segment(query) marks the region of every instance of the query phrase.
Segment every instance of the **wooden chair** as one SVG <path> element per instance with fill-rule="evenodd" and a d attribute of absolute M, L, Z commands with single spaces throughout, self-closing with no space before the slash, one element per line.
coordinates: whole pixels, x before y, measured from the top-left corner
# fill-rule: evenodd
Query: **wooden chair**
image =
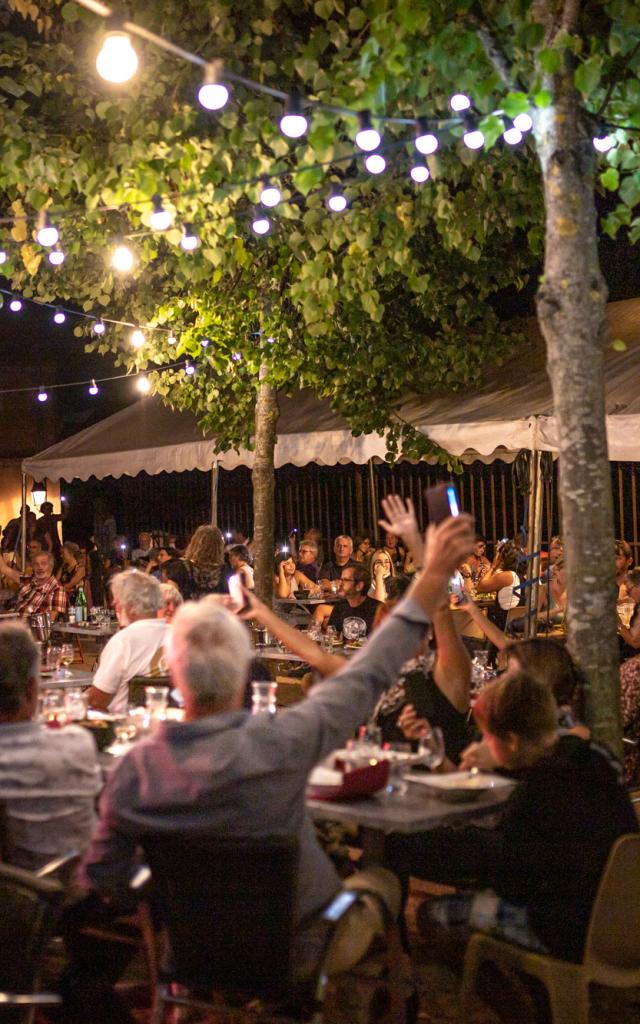
<path fill-rule="evenodd" d="M 640 986 L 640 834 L 631 834 L 618 839 L 612 849 L 602 876 L 592 911 L 582 963 L 572 963 L 530 951 L 482 933 L 474 933 L 466 950 L 462 993 L 463 1019 L 467 1017 L 481 964 L 487 960 L 532 975 L 545 985 L 548 992 L 553 1024 L 589 1024 L 589 984 L 593 982 L 616 988 Z"/>

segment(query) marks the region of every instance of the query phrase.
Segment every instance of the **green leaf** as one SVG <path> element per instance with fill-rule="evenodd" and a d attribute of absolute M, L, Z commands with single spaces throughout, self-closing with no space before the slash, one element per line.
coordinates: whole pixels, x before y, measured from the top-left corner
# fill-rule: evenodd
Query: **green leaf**
<path fill-rule="evenodd" d="M 0 90 L 1 90 L 17 98 L 22 96 L 25 92 L 25 88 L 13 79 L 7 76 L 2 76 L 0 79 Z"/>
<path fill-rule="evenodd" d="M 507 94 L 502 102 L 502 106 L 505 112 L 509 117 L 513 118 L 521 113 L 527 113 L 530 108 L 530 98 L 526 93 L 520 92 L 511 92 Z"/>
<path fill-rule="evenodd" d="M 577 88 L 585 99 L 592 94 L 599 84 L 602 72 L 602 57 L 597 55 L 588 59 L 576 69 L 574 76 L 574 81 Z"/>
<path fill-rule="evenodd" d="M 619 185 L 619 173 L 617 169 L 610 166 L 607 170 L 600 175 L 600 181 L 604 188 L 610 191 L 614 191 L 618 189 Z"/>
<path fill-rule="evenodd" d="M 637 171 L 633 174 L 629 175 L 624 178 L 620 187 L 620 198 L 626 205 L 632 209 L 640 202 L 640 171 Z"/>
<path fill-rule="evenodd" d="M 538 108 L 543 109 L 548 108 L 551 104 L 553 100 L 552 93 L 545 89 L 542 89 L 533 94 L 533 99 L 535 104 Z"/>
<path fill-rule="evenodd" d="M 547 48 L 540 51 L 538 55 L 538 61 L 543 71 L 549 74 L 555 74 L 561 67 L 563 59 L 561 52 L 554 49 Z"/>
<path fill-rule="evenodd" d="M 358 31 L 363 27 L 367 20 L 367 14 L 359 7 L 353 7 L 349 10 L 348 19 L 349 28 L 353 31 Z"/>
<path fill-rule="evenodd" d="M 621 352 L 625 352 L 627 349 L 626 343 L 621 339 L 616 339 L 611 342 L 611 347 L 614 351 Z"/>

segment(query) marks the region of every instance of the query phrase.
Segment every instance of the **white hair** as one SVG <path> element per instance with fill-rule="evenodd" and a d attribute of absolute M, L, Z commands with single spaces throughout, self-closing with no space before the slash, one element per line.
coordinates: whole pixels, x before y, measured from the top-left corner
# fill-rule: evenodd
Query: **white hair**
<path fill-rule="evenodd" d="M 242 622 L 212 596 L 197 602 L 188 601 L 180 607 L 170 625 L 165 643 L 169 668 L 177 662 L 197 706 L 217 705 L 224 708 L 246 683 L 252 652 L 248 631 Z"/>
<path fill-rule="evenodd" d="M 163 597 L 159 582 L 153 577 L 136 569 L 128 569 L 113 576 L 111 582 L 111 589 L 113 597 L 124 610 L 129 619 L 154 618 L 163 606 Z"/>
<path fill-rule="evenodd" d="M 334 552 L 338 541 L 342 540 L 346 540 L 350 543 L 351 553 L 353 550 L 353 539 L 348 535 L 338 535 L 334 541 Z"/>
<path fill-rule="evenodd" d="M 184 603 L 184 599 L 178 587 L 172 582 L 161 582 L 160 587 L 162 595 L 163 604 L 165 608 L 170 604 L 177 608 Z"/>

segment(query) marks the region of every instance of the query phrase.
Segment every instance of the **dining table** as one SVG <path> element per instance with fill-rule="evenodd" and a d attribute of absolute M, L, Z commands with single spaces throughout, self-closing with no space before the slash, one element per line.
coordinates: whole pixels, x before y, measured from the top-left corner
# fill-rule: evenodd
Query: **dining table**
<path fill-rule="evenodd" d="M 93 672 L 81 666 L 76 666 L 72 665 L 57 672 L 50 673 L 46 671 L 40 675 L 39 686 L 40 690 L 47 689 L 70 688 L 80 687 L 85 688 L 92 684 L 94 675 Z"/>

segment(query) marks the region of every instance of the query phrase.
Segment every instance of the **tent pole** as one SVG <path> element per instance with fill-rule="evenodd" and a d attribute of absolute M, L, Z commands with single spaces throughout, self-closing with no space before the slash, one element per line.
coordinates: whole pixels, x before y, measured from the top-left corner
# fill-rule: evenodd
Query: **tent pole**
<path fill-rule="evenodd" d="M 20 555 L 21 561 L 21 570 L 23 574 L 26 570 L 26 557 L 27 535 L 27 480 L 26 475 L 23 471 L 21 482 L 21 551 Z"/>
<path fill-rule="evenodd" d="M 370 502 L 372 518 L 371 525 L 371 529 L 374 536 L 377 536 L 377 522 L 378 518 L 377 511 L 376 484 L 373 456 L 369 460 L 370 492 Z"/>
<path fill-rule="evenodd" d="M 541 469 L 542 453 L 535 447 L 531 453 L 529 497 L 529 509 L 528 538 L 529 554 L 534 555 L 529 562 L 529 580 L 534 582 L 526 589 L 526 607 L 525 634 L 526 639 L 535 637 L 537 629 L 537 618 L 540 566 L 540 550 L 542 538 L 543 487 Z"/>
<path fill-rule="evenodd" d="M 218 494 L 219 468 L 218 461 L 214 460 L 211 471 L 211 525 L 216 526 L 218 525 Z"/>

